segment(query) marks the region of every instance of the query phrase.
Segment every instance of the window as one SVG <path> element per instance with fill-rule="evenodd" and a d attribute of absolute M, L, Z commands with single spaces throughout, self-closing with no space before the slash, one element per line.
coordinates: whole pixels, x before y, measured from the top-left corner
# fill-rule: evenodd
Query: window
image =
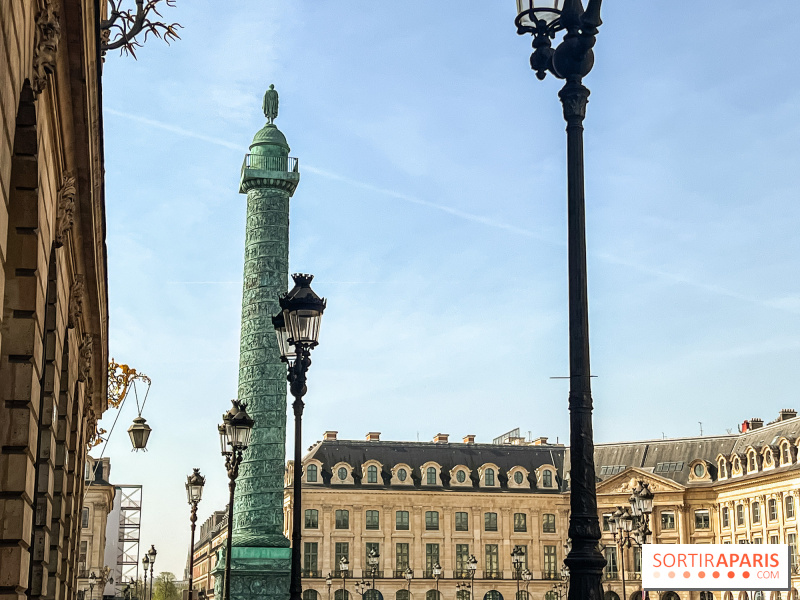
<path fill-rule="evenodd" d="M 785 516 L 787 519 L 791 519 L 795 518 L 795 510 L 794 497 L 788 494 L 785 498 Z"/>
<path fill-rule="evenodd" d="M 719 469 L 719 477 L 722 478 L 727 478 L 727 469 L 725 460 L 724 459 L 719 461 L 718 465 Z"/>
<path fill-rule="evenodd" d="M 710 521 L 709 510 L 705 509 L 700 510 L 695 510 L 695 529 L 709 529 L 710 525 Z"/>
<path fill-rule="evenodd" d="M 312 464 L 306 466 L 306 478 L 307 482 L 317 482 L 318 474 L 318 470 L 317 465 Z"/>
<path fill-rule="evenodd" d="M 459 470 L 456 474 L 456 479 L 458 483 L 464 483 L 466 479 L 466 474 L 464 470 Z"/>
<path fill-rule="evenodd" d="M 395 565 L 396 575 L 405 571 L 409 566 L 409 543 L 397 543 L 395 555 L 396 557 L 396 561 Z"/>
<path fill-rule="evenodd" d="M 426 576 L 431 576 L 433 573 L 433 568 L 435 564 L 439 563 L 439 544 L 435 543 L 425 544 L 426 559 L 425 557 L 425 572 Z"/>
<path fill-rule="evenodd" d="M 769 543 L 772 544 L 777 544 L 779 543 L 779 539 L 778 535 L 773 535 L 775 534 L 771 535 L 770 536 L 769 540 L 770 539 Z"/>
<path fill-rule="evenodd" d="M 436 511 L 426 511 L 425 518 L 426 530 L 439 530 L 439 513 Z"/>
<path fill-rule="evenodd" d="M 398 480 L 402 482 L 406 480 L 407 476 L 407 472 L 405 468 L 400 468 L 397 472 L 397 476 Z"/>
<path fill-rule="evenodd" d="M 527 532 L 526 513 L 514 513 L 514 532 Z"/>
<path fill-rule="evenodd" d="M 513 476 L 514 482 L 518 485 L 522 485 L 522 484 L 524 480 L 524 476 L 522 472 L 518 471 L 516 471 Z"/>
<path fill-rule="evenodd" d="M 336 542 L 334 550 L 335 550 L 334 563 L 337 574 L 337 576 L 340 576 L 339 568 L 340 562 L 343 557 L 349 561 L 349 542 Z"/>
<path fill-rule="evenodd" d="M 366 522 L 365 526 L 367 530 L 379 530 L 379 511 L 375 510 L 366 510 Z"/>
<path fill-rule="evenodd" d="M 610 520 L 612 516 L 612 515 L 607 513 L 602 515 L 602 530 L 605 531 L 610 531 Z M 663 529 L 663 525 L 662 523 L 662 527 Z"/>
<path fill-rule="evenodd" d="M 618 575 L 617 554 L 615 546 L 607 546 L 604 550 L 606 564 L 604 571 L 605 578 L 610 579 L 616 579 Z"/>
<path fill-rule="evenodd" d="M 624 465 L 604 465 L 606 466 L 601 466 L 600 471 L 600 476 L 608 476 L 617 474 L 623 471 L 627 467 Z"/>
<path fill-rule="evenodd" d="M 409 511 L 396 511 L 396 530 L 409 530 Z"/>
<path fill-rule="evenodd" d="M 641 573 L 642 563 L 642 547 L 633 547 L 633 553 L 634 573 Z"/>
<path fill-rule="evenodd" d="M 484 600 L 503 600 L 502 594 L 497 590 L 489 590 L 484 596 Z"/>
<path fill-rule="evenodd" d="M 455 512 L 455 531 L 468 531 L 468 512 Z"/>
<path fill-rule="evenodd" d="M 684 462 L 680 461 L 681 462 L 667 462 L 657 463 L 656 467 L 654 468 L 654 472 L 658 473 L 661 472 L 666 472 L 681 471 L 684 466 Z"/>
<path fill-rule="evenodd" d="M 81 528 L 88 528 L 89 524 L 89 508 L 85 506 L 82 510 L 81 524 Z"/>
<path fill-rule="evenodd" d="M 661 530 L 675 530 L 675 516 L 674 512 L 661 512 Z"/>
<path fill-rule="evenodd" d="M 768 505 L 769 517 L 768 517 L 771 522 L 777 520 L 777 503 L 775 499 L 768 499 Z"/>
<path fill-rule="evenodd" d="M 696 464 L 693 470 L 695 477 L 700 478 L 702 478 L 705 474 L 705 467 L 706 466 L 701 463 L 697 463 L 699 464 Z"/>
<path fill-rule="evenodd" d="M 378 483 L 378 471 L 376 465 L 370 465 L 367 470 L 367 483 L 374 484 Z"/>
<path fill-rule="evenodd" d="M 789 547 L 790 562 L 790 566 L 794 568 L 798 567 L 798 555 L 797 538 L 797 534 L 793 533 L 789 533 L 787 536 L 787 543 Z"/>
<path fill-rule="evenodd" d="M 786 443 L 781 446 L 781 461 L 782 465 L 786 465 L 791 463 L 791 456 L 789 444 Z"/>
<path fill-rule="evenodd" d="M 497 520 L 497 513 L 492 512 L 488 512 L 484 514 L 485 520 L 485 531 L 498 531 Z"/>
<path fill-rule="evenodd" d="M 456 567 L 455 576 L 460 577 L 469 576 L 469 571 L 468 566 L 469 548 L 469 544 L 456 544 Z"/>
<path fill-rule="evenodd" d="M 758 502 L 753 502 L 751 505 L 751 511 L 752 521 L 755 525 L 761 522 L 760 505 Z"/>
<path fill-rule="evenodd" d="M 700 600 L 714 600 L 714 596 L 712 592 L 708 591 L 701 591 L 700 594 Z"/>
<path fill-rule="evenodd" d="M 433 590 L 428 590 L 425 594 L 425 600 L 442 600 L 440 592 L 436 590 L 432 589 Z"/>
<path fill-rule="evenodd" d="M 756 536 L 754 537 L 753 538 L 753 544 L 762 544 L 763 542 L 762 538 L 760 536 Z"/>
<path fill-rule="evenodd" d="M 722 525 L 723 528 L 727 528 L 730 526 L 729 513 L 729 508 L 727 507 L 722 507 L 721 517 Z"/>
<path fill-rule="evenodd" d="M 499 574 L 499 562 L 498 545 L 494 544 L 487 544 L 485 547 L 485 569 L 487 574 Z"/>
<path fill-rule="evenodd" d="M 470 594 L 470 590 L 466 589 L 459 589 L 457 592 L 456 596 L 456 600 L 471 600 Z"/>
<path fill-rule="evenodd" d="M 86 573 L 86 566 L 88 547 L 88 541 L 81 541 L 79 553 L 78 562 L 79 577 L 85 577 L 89 574 Z"/>
<path fill-rule="evenodd" d="M 742 504 L 738 504 L 736 507 L 737 519 L 737 526 L 744 526 L 745 524 L 744 508 Z"/>
<path fill-rule="evenodd" d="M 544 470 L 542 474 L 542 483 L 543 487 L 547 487 L 548 488 L 553 486 L 552 471 L 548 470 Z"/>
<path fill-rule="evenodd" d="M 493 469 L 489 468 L 485 470 L 485 486 L 495 486 L 495 473 Z"/>
<path fill-rule="evenodd" d="M 318 542 L 305 542 L 304 546 L 303 565 L 304 575 L 313 577 L 317 575 L 318 565 Z"/>
<path fill-rule="evenodd" d="M 373 550 L 377 556 L 380 556 L 380 544 L 375 542 L 367 542 L 365 545 L 365 551 L 364 568 L 362 572 L 371 573 L 371 568 L 369 564 L 368 558 Z M 376 570 L 380 570 L 380 563 L 376 568 Z"/>
<path fill-rule="evenodd" d="M 315 590 L 309 589 L 307 589 L 303 591 L 302 600 L 319 600 L 319 595 Z"/>
<path fill-rule="evenodd" d="M 347 478 L 348 472 L 346 468 L 344 467 L 340 467 L 337 472 L 338 476 L 338 477 L 341 481 L 345 481 Z"/>
<path fill-rule="evenodd" d="M 544 553 L 543 572 L 544 579 L 551 579 L 555 577 L 558 572 L 556 564 L 557 563 L 556 550 L 556 546 L 552 545 L 545 545 L 543 548 Z"/>
<path fill-rule="evenodd" d="M 335 529 L 349 529 L 349 510 L 335 510 Z"/>
<path fill-rule="evenodd" d="M 754 453 L 749 453 L 748 456 L 748 472 L 751 473 L 756 471 L 757 467 L 756 458 Z"/>
<path fill-rule="evenodd" d="M 350 595 L 348 591 L 340 589 L 336 589 L 334 593 L 334 600 L 350 600 Z"/>
<path fill-rule="evenodd" d="M 437 483 L 436 470 L 434 467 L 428 467 L 427 470 L 427 484 L 430 485 L 436 485 Z"/>
<path fill-rule="evenodd" d="M 520 572 L 525 571 L 528 567 L 528 560 L 527 545 L 517 545 L 516 547 L 521 551 L 522 555 L 522 564 Z"/>
<path fill-rule="evenodd" d="M 555 533 L 556 529 L 555 514 L 544 514 L 542 523 L 543 523 L 542 529 L 543 533 Z"/>
<path fill-rule="evenodd" d="M 408 590 L 406 589 L 401 589 L 397 591 L 395 596 L 395 600 L 410 600 L 410 595 Z"/>
<path fill-rule="evenodd" d="M 310 529 L 317 529 L 319 525 L 318 524 L 318 509 L 305 509 L 305 528 Z"/>

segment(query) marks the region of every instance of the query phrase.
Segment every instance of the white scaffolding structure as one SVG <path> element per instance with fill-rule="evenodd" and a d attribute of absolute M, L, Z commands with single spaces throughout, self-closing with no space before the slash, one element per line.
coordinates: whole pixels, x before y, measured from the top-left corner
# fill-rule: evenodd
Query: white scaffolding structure
<path fill-rule="evenodd" d="M 142 485 L 117 485 L 117 490 L 120 496 L 120 504 L 116 570 L 120 576 L 117 582 L 117 591 L 115 595 L 119 597 L 126 584 L 132 581 L 138 581 L 139 557 L 140 549 L 140 535 L 142 500 Z"/>

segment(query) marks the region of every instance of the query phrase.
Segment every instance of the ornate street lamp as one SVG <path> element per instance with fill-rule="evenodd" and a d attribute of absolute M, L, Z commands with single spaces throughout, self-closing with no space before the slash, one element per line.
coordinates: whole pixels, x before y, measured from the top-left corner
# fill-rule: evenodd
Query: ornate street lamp
<path fill-rule="evenodd" d="M 151 432 L 150 426 L 146 424 L 146 420 L 140 415 L 133 419 L 133 424 L 129 427 L 128 432 L 134 451 L 142 450 L 146 450 L 146 445 Z"/>
<path fill-rule="evenodd" d="M 436 592 L 436 596 L 437 600 L 441 599 L 440 598 L 438 588 L 439 590 L 439 580 L 442 575 L 442 568 L 438 561 L 434 563 L 432 569 L 432 573 L 435 579 Z"/>
<path fill-rule="evenodd" d="M 321 320 L 327 301 L 319 296 L 309 287 L 314 275 L 304 274 L 293 274 L 294 286 L 291 290 L 279 298 L 282 312 L 272 318 L 273 325 L 276 331 L 281 358 L 287 365 L 287 377 L 291 394 L 295 398 L 292 404 L 295 420 L 292 531 L 292 550 L 290 592 L 290 600 L 302 600 L 301 563 L 301 529 L 302 507 L 301 489 L 302 477 L 302 417 L 304 406 L 303 398 L 307 391 L 306 374 L 311 364 L 310 351 L 318 345 Z"/>
<path fill-rule="evenodd" d="M 342 581 L 342 589 L 341 600 L 346 600 L 345 582 L 349 568 L 349 563 L 346 557 L 342 556 L 339 562 L 339 569 Z"/>
<path fill-rule="evenodd" d="M 618 507 L 609 520 L 609 524 L 615 543 L 620 550 L 620 557 L 622 569 L 622 580 L 623 596 L 625 596 L 625 548 L 630 548 L 634 545 L 641 547 L 644 543 L 649 543 L 651 534 L 649 527 L 649 518 L 652 511 L 654 495 L 646 482 L 639 481 L 637 485 L 629 499 L 632 508 Z"/>
<path fill-rule="evenodd" d="M 149 595 L 152 600 L 152 595 L 153 581 L 154 579 L 153 574 L 154 564 L 156 560 L 157 552 L 153 544 L 147 553 L 149 559 L 150 575 L 150 590 Z"/>
<path fill-rule="evenodd" d="M 243 456 L 243 452 L 247 449 L 254 422 L 246 411 L 246 403 L 231 399 L 232 407 L 223 416 L 223 424 L 218 427 L 222 454 L 225 458 L 225 464 L 229 479 L 229 498 L 226 549 L 225 582 L 223 600 L 230 600 L 230 578 L 232 543 L 233 515 L 235 484 L 239 469 Z"/>
<path fill-rule="evenodd" d="M 331 589 L 333 582 L 332 577 L 330 572 L 327 577 L 325 582 L 327 587 L 328 593 L 328 600 L 332 599 L 331 598 Z"/>
<path fill-rule="evenodd" d="M 93 589 L 96 583 L 97 578 L 94 572 L 91 572 L 89 579 L 90 595 L 90 600 L 93 600 Z"/>
<path fill-rule="evenodd" d="M 189 580 L 188 584 L 189 600 L 192 600 L 193 590 L 193 577 L 194 555 L 195 534 L 197 515 L 197 506 L 201 499 L 205 479 L 200 473 L 198 468 L 194 468 L 192 475 L 188 476 L 186 486 L 188 501 L 191 507 L 191 517 L 190 515 L 191 527 L 190 562 L 189 569 Z"/>
<path fill-rule="evenodd" d="M 517 582 L 517 587 L 516 600 L 520 600 L 520 585 L 521 571 L 524 558 L 524 553 L 520 546 L 515 546 L 511 553 L 512 564 L 515 574 L 515 578 Z"/>
<path fill-rule="evenodd" d="M 356 592 L 363 598 L 367 591 L 369 591 L 371 584 L 363 579 L 361 580 L 354 585 Z"/>
<path fill-rule="evenodd" d="M 522 578 L 525 583 L 525 600 L 528 600 L 529 597 L 528 592 L 529 585 L 533 577 L 533 573 L 527 568 L 522 571 Z"/>
<path fill-rule="evenodd" d="M 571 573 L 568 597 L 572 600 L 603 600 L 602 573 L 605 561 L 598 549 L 601 533 L 598 518 L 595 479 L 593 433 L 591 416 L 592 408 L 588 318 L 583 151 L 583 123 L 589 91 L 581 82 L 593 66 L 594 58 L 592 49 L 601 23 L 600 14 L 601 0 L 589 0 L 585 12 L 581 0 L 516 0 L 518 16 L 515 21 L 519 34 L 530 33 L 534 35 L 530 65 L 540 80 L 549 72 L 567 82 L 559 92 L 567 127 L 568 222 L 569 322 L 570 390 L 569 394 L 570 428 L 570 502 L 569 535 L 572 540 L 572 548 L 565 561 Z M 557 48 L 551 49 L 551 41 L 561 29 L 567 32 Z"/>
<path fill-rule="evenodd" d="M 469 555 L 467 562 L 467 567 L 469 571 L 470 575 L 470 584 L 471 594 L 474 599 L 475 595 L 474 580 L 478 562 L 474 555 Z"/>
<path fill-rule="evenodd" d="M 407 581 L 407 590 L 409 593 L 409 598 L 410 596 L 410 588 L 411 582 L 413 578 L 413 570 L 409 567 L 408 566 L 405 570 L 404 575 Z"/>
<path fill-rule="evenodd" d="M 375 582 L 376 575 L 379 564 L 380 555 L 378 550 L 373 547 L 370 551 L 367 557 L 367 562 L 371 570 L 372 580 L 372 590 L 376 589 Z"/>
<path fill-rule="evenodd" d="M 142 562 L 144 574 L 143 588 L 142 592 L 143 600 L 147 600 L 147 577 L 149 565 L 149 557 L 146 552 L 142 559 Z"/>

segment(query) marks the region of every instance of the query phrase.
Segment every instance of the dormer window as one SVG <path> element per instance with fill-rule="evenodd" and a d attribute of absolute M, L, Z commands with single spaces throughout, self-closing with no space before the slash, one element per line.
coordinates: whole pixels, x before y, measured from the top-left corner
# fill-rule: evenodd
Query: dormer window
<path fill-rule="evenodd" d="M 348 476 L 347 469 L 344 467 L 340 467 L 337 471 L 337 475 L 339 479 L 339 480 L 344 481 L 347 479 L 347 474 Z"/>
<path fill-rule="evenodd" d="M 367 483 L 374 484 L 378 483 L 378 471 L 376 465 L 370 465 L 367 470 Z"/>
<path fill-rule="evenodd" d="M 748 455 L 748 472 L 751 473 L 756 471 L 757 469 L 757 464 L 756 457 L 754 452 L 750 452 Z"/>
<path fill-rule="evenodd" d="M 306 467 L 306 482 L 317 482 L 318 476 L 318 470 L 317 465 L 311 464 Z"/>
<path fill-rule="evenodd" d="M 436 469 L 433 467 L 428 467 L 426 471 L 426 481 L 427 485 L 436 485 L 437 482 L 436 477 Z"/>
<path fill-rule="evenodd" d="M 727 478 L 728 475 L 726 462 L 724 459 L 720 459 L 718 463 L 718 466 L 719 478 Z"/>
<path fill-rule="evenodd" d="M 552 471 L 548 470 L 544 470 L 542 474 L 542 486 L 546 488 L 553 487 L 553 480 Z"/>
<path fill-rule="evenodd" d="M 495 486 L 495 471 L 491 468 L 487 468 L 485 472 L 485 482 L 486 486 Z"/>
<path fill-rule="evenodd" d="M 781 465 L 787 465 L 791 463 L 791 457 L 790 448 L 788 443 L 784 443 L 781 447 Z"/>

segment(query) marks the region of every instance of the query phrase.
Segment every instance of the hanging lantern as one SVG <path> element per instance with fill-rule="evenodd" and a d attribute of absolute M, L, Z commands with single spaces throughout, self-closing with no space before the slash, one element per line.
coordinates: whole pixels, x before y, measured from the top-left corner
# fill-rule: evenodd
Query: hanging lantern
<path fill-rule="evenodd" d="M 146 420 L 140 416 L 138 416 L 133 420 L 133 424 L 129 427 L 128 431 L 133 447 L 133 451 L 146 450 L 147 441 L 151 432 L 150 426 L 146 424 Z"/>

